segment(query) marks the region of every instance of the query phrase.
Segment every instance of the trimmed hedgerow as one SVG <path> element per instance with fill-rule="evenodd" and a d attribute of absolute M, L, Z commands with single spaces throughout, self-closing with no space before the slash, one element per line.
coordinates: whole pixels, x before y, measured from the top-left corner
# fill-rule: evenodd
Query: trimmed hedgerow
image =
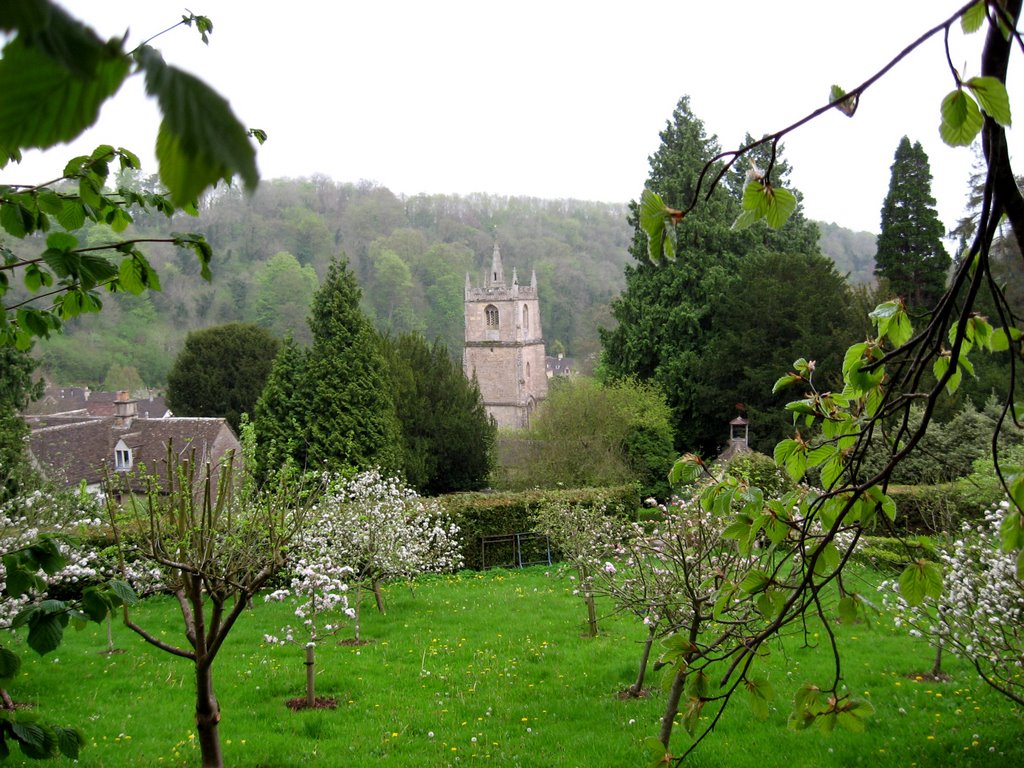
<path fill-rule="evenodd" d="M 535 529 L 535 511 L 542 507 L 557 504 L 595 506 L 604 506 L 609 513 L 633 518 L 640 507 L 639 488 L 634 484 L 612 487 L 546 490 L 536 490 L 513 493 L 468 493 L 448 495 L 440 498 L 447 512 L 460 529 L 464 563 L 467 568 L 479 569 L 485 565 L 512 564 L 511 553 L 498 548 L 488 555 L 488 563 L 483 563 L 481 542 L 484 537 L 500 536 L 531 532 Z"/>

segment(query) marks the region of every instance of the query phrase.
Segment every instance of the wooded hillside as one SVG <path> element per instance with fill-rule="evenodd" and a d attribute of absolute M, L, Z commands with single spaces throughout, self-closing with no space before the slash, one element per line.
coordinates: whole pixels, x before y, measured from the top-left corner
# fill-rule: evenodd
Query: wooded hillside
<path fill-rule="evenodd" d="M 536 270 L 540 289 L 542 326 L 549 351 L 562 351 L 585 367 L 593 364 L 599 349 L 597 327 L 610 324 L 609 302 L 622 291 L 632 232 L 626 222 L 627 206 L 570 200 L 553 201 L 477 194 L 397 196 L 386 188 L 367 183 L 338 183 L 322 176 L 309 179 L 264 181 L 253 198 L 236 188 L 222 189 L 202 200 L 198 217 L 139 214 L 127 235 L 144 238 L 184 231 L 204 232 L 214 249 L 212 282 L 201 280 L 194 256 L 160 244 L 146 251 L 161 277 L 162 291 L 138 296 L 108 294 L 102 314 L 79 318 L 66 326 L 64 335 L 38 344 L 44 370 L 55 382 L 131 387 L 125 378 L 133 367 L 144 385 L 161 386 L 187 332 L 217 324 L 253 321 L 280 337 L 290 333 L 301 343 L 309 343 L 308 304 L 332 257 L 345 254 L 363 290 L 364 308 L 380 330 L 394 334 L 413 330 L 443 341 L 457 356 L 463 339 L 463 294 L 467 271 L 474 284 L 481 282 L 496 238 L 500 244 L 507 275 L 515 268 L 522 283 Z M 854 282 L 870 279 L 874 238 L 826 224 L 822 245 Z M 92 244 L 114 239 L 112 232 L 95 224 L 85 237 Z M 137 180 L 143 187 L 153 180 Z"/>

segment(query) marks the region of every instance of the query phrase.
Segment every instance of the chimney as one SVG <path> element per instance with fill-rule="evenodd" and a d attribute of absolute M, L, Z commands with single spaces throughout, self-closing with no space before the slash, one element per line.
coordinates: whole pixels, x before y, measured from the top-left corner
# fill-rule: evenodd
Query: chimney
<path fill-rule="evenodd" d="M 137 417 L 137 401 L 131 399 L 128 391 L 123 390 L 117 392 L 115 399 L 115 428 L 129 428 L 133 419 Z"/>

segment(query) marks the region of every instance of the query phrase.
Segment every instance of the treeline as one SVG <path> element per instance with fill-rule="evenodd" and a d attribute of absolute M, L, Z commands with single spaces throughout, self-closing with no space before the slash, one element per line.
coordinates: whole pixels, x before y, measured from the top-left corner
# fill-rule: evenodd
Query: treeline
<path fill-rule="evenodd" d="M 401 197 L 378 185 L 338 183 L 320 176 L 309 179 L 265 181 L 251 198 L 236 188 L 222 188 L 202 200 L 197 218 L 140 213 L 125 235 L 142 238 L 166 237 L 170 232 L 203 232 L 214 249 L 212 282 L 202 281 L 194 255 L 163 244 L 147 246 L 147 253 L 160 275 L 162 290 L 141 296 L 107 295 L 102 314 L 76 319 L 61 336 L 38 345 L 43 369 L 54 381 L 117 388 L 162 385 L 187 332 L 230 322 L 257 323 L 281 339 L 290 333 L 301 345 L 312 342 L 306 322 L 313 293 L 325 276 L 331 259 L 344 254 L 363 292 L 363 308 L 378 329 L 391 335 L 412 331 L 442 342 L 457 357 L 463 341 L 463 292 L 467 273 L 479 283 L 489 262 L 494 240 L 499 240 L 507 269 L 516 268 L 525 282 L 533 269 L 538 273 L 543 328 L 549 351 L 562 351 L 588 370 L 600 351 L 597 328 L 614 324 L 608 306 L 622 291 L 633 233 L 626 205 L 476 195 L 424 195 Z M 869 280 L 873 243 L 828 224 L 823 231 L 835 246 L 838 270 L 854 281 Z M 85 242 L 96 245 L 116 239 L 107 226 L 93 225 L 82 234 Z M 150 177 L 133 181 L 141 188 L 154 183 Z"/>
<path fill-rule="evenodd" d="M 311 342 L 307 321 L 311 299 L 334 257 L 345 257 L 363 292 L 363 308 L 378 329 L 392 335 L 416 331 L 459 354 L 463 339 L 463 294 L 467 272 L 475 284 L 482 280 L 496 239 L 500 242 L 507 269 L 517 268 L 524 282 L 535 269 L 539 277 L 543 328 L 549 346 L 586 361 L 598 353 L 597 325 L 609 323 L 608 304 L 621 290 L 631 231 L 626 222 L 626 205 L 473 195 L 469 196 L 429 195 L 402 198 L 379 186 L 345 184 L 318 177 L 306 180 L 266 180 L 252 198 L 235 188 L 222 189 L 202 200 L 197 218 L 141 214 L 126 234 L 146 239 L 180 231 L 202 231 L 214 248 L 213 281 L 204 283 L 193 255 L 159 243 L 146 251 L 159 273 L 163 290 L 140 297 L 108 296 L 102 314 L 70 323 L 63 336 L 39 345 L 43 367 L 58 382 L 118 385 L 107 379 L 133 367 L 146 385 L 161 385 L 187 332 L 229 322 L 254 322 L 281 338 L 290 333 L 301 345 Z M 94 226 L 84 234 L 90 244 L 114 240 L 106 226 Z"/>

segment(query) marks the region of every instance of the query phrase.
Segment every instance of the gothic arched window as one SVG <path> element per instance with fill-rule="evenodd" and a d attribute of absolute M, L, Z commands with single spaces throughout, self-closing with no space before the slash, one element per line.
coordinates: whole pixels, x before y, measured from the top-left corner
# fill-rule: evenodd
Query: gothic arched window
<path fill-rule="evenodd" d="M 495 329 L 499 327 L 499 316 L 498 309 L 493 305 L 488 305 L 485 309 L 487 327 L 491 329 Z"/>
<path fill-rule="evenodd" d="M 522 325 L 524 330 L 529 330 L 529 316 L 528 305 L 524 304 L 522 310 Z"/>

